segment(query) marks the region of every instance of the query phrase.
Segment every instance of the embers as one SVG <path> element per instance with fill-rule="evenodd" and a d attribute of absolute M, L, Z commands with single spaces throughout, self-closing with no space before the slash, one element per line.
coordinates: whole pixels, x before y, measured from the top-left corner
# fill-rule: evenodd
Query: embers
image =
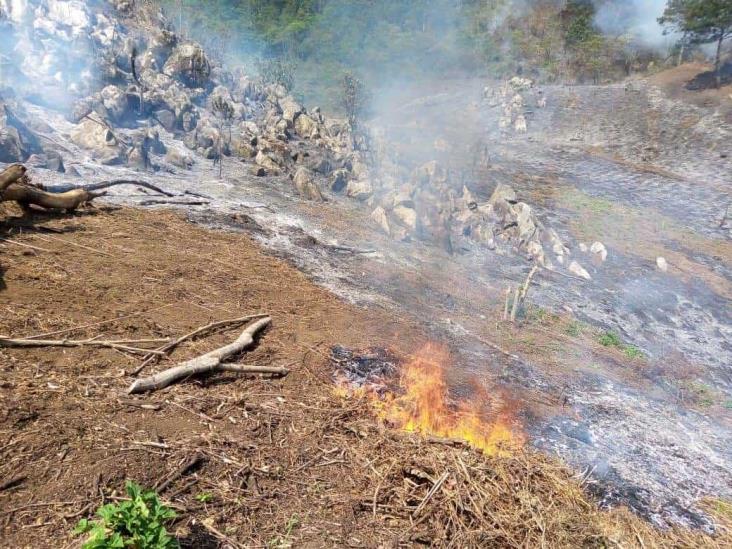
<path fill-rule="evenodd" d="M 346 383 L 355 388 L 366 387 L 379 393 L 388 389 L 388 384 L 395 379 L 398 371 L 399 358 L 392 354 L 386 349 L 375 347 L 359 350 L 350 349 L 337 345 L 331 348 L 331 361 L 334 367 L 334 377 L 337 381 Z"/>

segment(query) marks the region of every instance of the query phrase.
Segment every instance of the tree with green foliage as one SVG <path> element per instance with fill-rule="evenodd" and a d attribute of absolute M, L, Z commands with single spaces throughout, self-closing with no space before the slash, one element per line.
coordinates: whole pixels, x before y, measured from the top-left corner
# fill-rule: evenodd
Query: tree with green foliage
<path fill-rule="evenodd" d="M 732 36 L 732 0 L 669 0 L 663 15 L 658 19 L 659 23 L 673 30 L 684 33 L 693 44 L 716 43 L 716 51 L 714 72 L 717 88 L 721 87 L 721 56 L 723 41 L 728 37 Z"/>

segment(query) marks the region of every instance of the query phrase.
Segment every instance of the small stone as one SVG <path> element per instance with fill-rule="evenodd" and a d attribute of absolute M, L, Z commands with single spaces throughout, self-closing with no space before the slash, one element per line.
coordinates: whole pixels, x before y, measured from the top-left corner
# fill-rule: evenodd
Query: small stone
<path fill-rule="evenodd" d="M 579 248 L 581 252 L 586 253 L 588 250 L 588 248 L 586 244 L 581 242 L 580 244 L 579 242 Z"/>
<path fill-rule="evenodd" d="M 665 258 L 660 256 L 656 258 L 656 264 L 658 269 L 663 272 L 667 272 L 668 268 L 668 264 Z"/>
<path fill-rule="evenodd" d="M 608 254 L 606 247 L 601 242 L 597 241 L 591 245 L 590 250 L 594 254 L 599 255 L 603 263 L 606 259 Z"/>

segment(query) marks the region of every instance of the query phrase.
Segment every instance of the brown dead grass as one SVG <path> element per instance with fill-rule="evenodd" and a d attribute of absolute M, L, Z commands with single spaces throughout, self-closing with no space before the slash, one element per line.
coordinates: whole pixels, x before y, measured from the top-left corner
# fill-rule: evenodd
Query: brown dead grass
<path fill-rule="evenodd" d="M 732 122 L 732 84 L 723 86 L 719 89 L 690 90 L 686 88 L 686 84 L 702 73 L 712 70 L 713 66 L 700 63 L 687 63 L 658 73 L 649 78 L 650 82 L 663 90 L 672 98 L 682 100 L 702 108 L 709 108 L 716 109 L 728 122 Z"/>
<path fill-rule="evenodd" d="M 125 373 L 140 361 L 109 349 L 0 349 L 0 482 L 20 477 L 17 486 L 0 491 L 0 536 L 5 547 L 56 547 L 79 544 L 69 534 L 76 521 L 119 494 L 126 478 L 152 487 L 197 453 L 205 459 L 199 467 L 176 479 L 161 495 L 180 512 L 173 529 L 187 547 L 288 547 L 392 547 L 422 544 L 461 547 L 724 547 L 732 543 L 729 533 L 714 539 L 689 531 L 660 532 L 624 510 L 600 511 L 569 471 L 555 461 L 527 450 L 500 457 L 487 457 L 465 446 L 437 443 L 392 431 L 372 419 L 370 402 L 360 397 L 335 395 L 327 353 L 333 343 L 359 348 L 378 344 L 405 355 L 425 341 L 420 329 L 379 309 L 364 310 L 342 303 L 284 262 L 265 255 L 247 236 L 204 230 L 171 213 L 128 210 L 85 213 L 66 218 L 14 219 L 6 208 L 0 236 L 16 243 L 1 243 L 0 333 L 21 337 L 63 331 L 50 337 L 170 337 L 215 320 L 260 312 L 271 313 L 274 323 L 244 360 L 255 365 L 289 365 L 292 373 L 282 381 L 225 375 L 191 381 L 139 399 L 120 395 L 131 379 Z M 175 360 L 192 357 L 234 338 L 234 330 L 186 343 L 172 355 Z"/>

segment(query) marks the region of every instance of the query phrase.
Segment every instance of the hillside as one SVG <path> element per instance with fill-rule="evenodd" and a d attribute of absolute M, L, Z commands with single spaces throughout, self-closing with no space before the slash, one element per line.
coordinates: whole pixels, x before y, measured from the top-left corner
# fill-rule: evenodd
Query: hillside
<path fill-rule="evenodd" d="M 732 491 L 732 217 L 732 126 L 726 64 L 718 90 L 698 44 L 683 44 L 664 58 L 650 41 L 671 39 L 648 13 L 629 3 L 605 1 L 477 2 L 227 1 L 159 4 L 150 1 L 0 0 L 0 389 L 0 546 L 81 545 L 72 528 L 112 509 L 161 524 L 126 484 L 135 481 L 178 514 L 162 547 L 355 546 L 723 547 L 729 544 Z M 641 45 L 626 38 L 648 28 Z M 86 535 L 111 536 L 112 525 Z"/>

